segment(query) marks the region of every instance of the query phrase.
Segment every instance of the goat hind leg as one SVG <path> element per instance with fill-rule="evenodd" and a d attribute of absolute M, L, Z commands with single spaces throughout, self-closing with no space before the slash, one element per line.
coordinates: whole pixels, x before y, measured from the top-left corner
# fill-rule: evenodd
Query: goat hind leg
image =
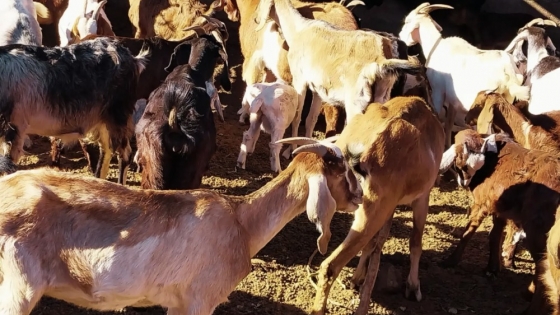
<path fill-rule="evenodd" d="M 305 128 L 305 137 L 312 138 L 313 131 L 318 119 L 318 117 L 322 109 L 322 105 L 323 105 L 322 101 L 320 97 L 317 93 L 313 92 L 313 96 L 309 112 L 306 119 Z"/>
<path fill-rule="evenodd" d="M 280 153 L 282 146 L 282 144 L 277 144 L 276 142 L 281 139 L 283 135 L 285 130 L 280 128 L 276 128 L 272 131 L 271 136 L 271 140 L 269 146 L 270 150 L 270 154 L 271 168 L 273 172 L 277 172 L 277 173 L 281 171 L 280 157 Z"/>
<path fill-rule="evenodd" d="M 419 198 L 412 202 L 413 220 L 413 226 L 409 242 L 410 254 L 410 272 L 406 284 L 405 295 L 408 299 L 412 297 L 411 293 L 414 293 L 414 297 L 417 302 L 422 301 L 422 296 L 420 287 L 419 272 L 419 264 L 422 252 L 422 238 L 429 206 L 429 191 L 421 196 Z"/>
<path fill-rule="evenodd" d="M 291 124 L 292 137 L 298 137 L 298 132 L 299 126 L 301 122 L 301 117 L 307 91 L 307 87 L 306 83 L 296 82 L 295 77 L 292 82 L 292 85 L 298 94 L 298 105 L 295 116 Z M 293 144 L 285 149 L 282 155 L 284 158 L 289 159 L 292 153 L 297 147 L 297 145 Z"/>
<path fill-rule="evenodd" d="M 62 143 L 61 139 L 54 137 L 49 137 L 49 139 L 51 143 L 51 154 L 50 152 L 51 158 L 51 166 L 54 167 L 60 168 L 60 159 L 62 147 Z"/>
<path fill-rule="evenodd" d="M 240 152 L 238 156 L 237 163 L 237 168 L 245 169 L 246 165 L 246 158 L 248 153 L 253 153 L 257 141 L 260 134 L 260 128 L 262 121 L 262 113 L 261 112 L 257 113 L 251 113 L 250 125 L 249 129 L 243 132 L 243 138 L 242 143 L 240 147 Z"/>
<path fill-rule="evenodd" d="M 496 276 L 501 268 L 501 255 L 502 251 L 503 235 L 504 229 L 507 223 L 505 219 L 493 215 L 493 226 L 488 236 L 489 240 L 489 248 L 490 250 L 488 263 L 486 269 L 486 275 Z"/>
<path fill-rule="evenodd" d="M 118 159 L 119 173 L 117 183 L 124 185 L 126 185 L 126 181 L 128 169 L 131 163 L 132 155 L 132 149 L 129 140 L 126 138 L 122 140 L 121 144 L 118 149 Z"/>

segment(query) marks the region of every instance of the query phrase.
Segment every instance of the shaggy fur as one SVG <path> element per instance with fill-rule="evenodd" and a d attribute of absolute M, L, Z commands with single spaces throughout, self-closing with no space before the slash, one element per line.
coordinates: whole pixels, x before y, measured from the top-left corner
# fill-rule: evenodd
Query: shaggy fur
<path fill-rule="evenodd" d="M 139 76 L 144 67 L 146 50 L 142 51 L 136 57 L 126 48 L 113 39 L 99 38 L 62 48 L 58 47 L 50 48 L 14 44 L 0 47 L 0 120 L 0 134 L 7 142 L 4 154 L 8 154 L 17 163 L 22 153 L 23 137 L 28 134 L 36 134 L 46 136 L 57 136 L 65 140 L 73 140 L 84 137 L 88 134 L 93 135 L 93 140 L 98 141 L 110 157 L 114 149 L 118 151 L 121 159 L 128 162 L 129 139 L 132 135 L 133 131 L 131 118 L 136 100 L 135 91 Z M 107 157 L 100 177 L 106 177 L 109 161 Z"/>
<path fill-rule="evenodd" d="M 32 0 L 5 0 L 0 2 L 0 32 L 0 45 L 15 44 L 35 45 L 40 46 L 42 43 L 42 35 L 40 27 L 36 17 L 36 10 Z"/>
<path fill-rule="evenodd" d="M 200 187 L 203 174 L 207 170 L 210 159 L 216 149 L 216 132 L 210 104 L 210 98 L 206 90 L 206 82 L 211 79 L 216 65 L 222 56 L 218 45 L 205 38 L 191 40 L 192 49 L 189 60 L 189 64 L 176 67 L 167 77 L 164 83 L 153 92 L 149 99 L 146 110 L 136 128 L 136 134 L 138 149 L 136 160 L 142 170 L 142 187 L 153 189 L 191 189 Z"/>

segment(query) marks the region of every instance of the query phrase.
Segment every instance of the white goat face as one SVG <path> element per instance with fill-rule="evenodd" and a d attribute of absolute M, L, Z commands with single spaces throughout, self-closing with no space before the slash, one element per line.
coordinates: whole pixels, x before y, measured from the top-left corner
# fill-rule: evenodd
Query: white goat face
<path fill-rule="evenodd" d="M 452 146 L 445 152 L 444 152 L 440 166 L 440 171 L 444 171 L 452 167 L 457 174 L 457 180 L 459 185 L 463 187 L 468 187 L 472 179 L 478 170 L 480 170 L 484 164 L 485 160 L 485 153 L 488 151 L 497 153 L 497 148 L 495 140 L 495 135 L 492 135 L 484 139 L 484 143 L 479 151 L 473 151 L 468 148 L 466 143 L 459 143 Z"/>
<path fill-rule="evenodd" d="M 403 41 L 407 46 L 411 46 L 416 44 L 420 41 L 419 34 L 419 24 L 418 19 L 414 16 L 410 16 L 410 14 L 406 18 L 404 24 L 400 33 L 399 34 L 399 39 Z"/>

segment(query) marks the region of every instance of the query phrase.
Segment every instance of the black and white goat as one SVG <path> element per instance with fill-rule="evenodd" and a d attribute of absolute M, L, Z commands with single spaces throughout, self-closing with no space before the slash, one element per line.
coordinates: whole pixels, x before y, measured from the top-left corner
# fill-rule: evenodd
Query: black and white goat
<path fill-rule="evenodd" d="M 560 58 L 555 55 L 556 48 L 546 33 L 544 26 L 557 26 L 555 22 L 549 20 L 535 19 L 519 30 L 518 34 L 505 50 L 515 56 L 519 56 L 523 57 L 522 48 L 523 41 L 527 41 L 526 78 L 524 84 L 531 87 L 529 105 L 528 109 L 529 113 L 536 115 L 551 111 L 560 109 L 560 105 L 555 100 L 560 99 L 560 91 L 557 87 L 560 80 Z"/>
<path fill-rule="evenodd" d="M 207 83 L 212 77 L 217 64 L 227 62 L 227 55 L 221 46 L 204 37 L 192 39 L 184 44 L 192 46 L 188 64 L 176 66 L 161 85 L 151 94 L 145 111 L 136 128 L 136 138 L 138 149 L 134 159 L 141 170 L 142 176 L 141 186 L 145 189 L 192 189 L 200 187 L 203 174 L 207 170 L 210 159 L 216 150 L 216 131 L 211 106 L 211 98 L 207 91 Z M 174 64 L 176 56 L 173 54 L 170 65 Z"/>
<path fill-rule="evenodd" d="M 119 155 L 119 164 L 125 168 L 129 164 L 130 150 L 129 140 L 133 134 L 132 115 L 136 101 L 135 92 L 138 79 L 144 68 L 149 49 L 145 49 L 135 56 L 125 47 L 112 38 L 98 38 L 70 46 L 50 48 L 18 44 L 8 45 L 0 47 L 0 104 L 0 137 L 4 140 L 3 153 L 17 163 L 23 152 L 23 139 L 28 134 L 59 137 L 65 142 L 87 137 L 90 141 L 99 142 L 103 153 L 103 166 L 96 177 L 106 178 L 109 168 L 110 159 L 115 150 Z M 124 183 L 125 178 L 119 178 L 119 183 Z"/>

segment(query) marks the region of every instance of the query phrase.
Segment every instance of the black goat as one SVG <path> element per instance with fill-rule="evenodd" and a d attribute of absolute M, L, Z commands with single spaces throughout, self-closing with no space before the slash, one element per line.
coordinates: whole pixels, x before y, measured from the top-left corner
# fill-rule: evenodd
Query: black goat
<path fill-rule="evenodd" d="M 106 178 L 109 168 L 109 163 L 114 151 L 118 151 L 121 168 L 126 169 L 129 163 L 131 149 L 129 140 L 133 133 L 132 116 L 136 99 L 134 93 L 148 53 L 150 49 L 142 49 L 136 57 L 125 47 L 116 40 L 109 38 L 99 38 L 64 47 L 53 48 L 15 44 L 0 47 L 0 136 L 5 142 L 5 151 L 16 164 L 23 153 L 23 139 L 29 134 L 48 136 L 56 136 L 65 140 L 87 139 L 99 143 L 105 153 L 98 177 Z"/>
<path fill-rule="evenodd" d="M 210 104 L 211 99 L 206 90 L 206 84 L 212 77 L 215 67 L 220 62 L 226 63 L 227 57 L 220 45 L 205 37 L 191 39 L 186 45 L 190 45 L 191 51 L 188 64 L 178 66 L 168 75 L 163 84 L 150 95 L 147 107 L 136 128 L 136 136 L 138 148 L 135 159 L 142 173 L 142 180 L 141 187 L 145 189 L 192 189 L 200 187 L 203 175 L 209 166 L 209 161 L 216 150 L 216 131 Z M 171 59 L 170 65 L 176 62 L 175 54 Z"/>

